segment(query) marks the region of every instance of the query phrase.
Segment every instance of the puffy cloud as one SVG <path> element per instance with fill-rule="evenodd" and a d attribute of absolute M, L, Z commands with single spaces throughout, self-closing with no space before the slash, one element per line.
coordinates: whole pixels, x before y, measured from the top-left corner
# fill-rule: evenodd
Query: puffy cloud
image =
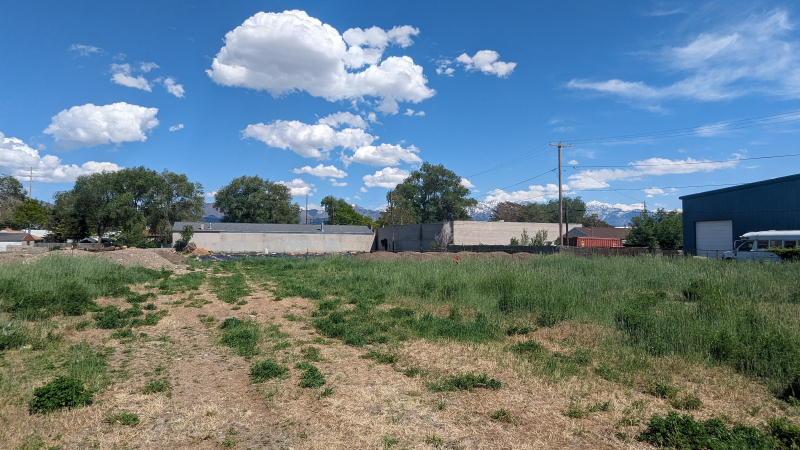
<path fill-rule="evenodd" d="M 398 184 L 402 183 L 404 179 L 411 175 L 408 171 L 396 168 L 388 167 L 376 172 L 372 175 L 365 175 L 362 179 L 367 187 L 374 187 L 393 188 Z M 366 189 L 362 188 L 362 192 L 366 192 Z"/>
<path fill-rule="evenodd" d="M 170 132 L 174 132 L 180 130 L 184 128 L 184 126 L 181 122 L 181 124 L 170 126 L 169 129 Z"/>
<path fill-rule="evenodd" d="M 671 72 L 682 74 L 681 78 L 666 86 L 652 86 L 640 81 L 627 81 L 616 79 L 597 81 L 574 79 L 566 85 L 572 89 L 589 90 L 635 100 L 655 101 L 672 98 L 681 98 L 705 101 L 716 101 L 733 98 L 752 93 L 767 93 L 795 98 L 800 97 L 800 56 L 797 51 L 799 41 L 787 39 L 795 27 L 790 21 L 787 11 L 777 10 L 766 14 L 752 16 L 743 22 L 714 31 L 699 34 L 683 46 L 665 47 L 656 54 L 656 61 Z"/>
<path fill-rule="evenodd" d="M 352 127 L 364 129 L 368 128 L 368 125 L 362 117 L 348 112 L 338 112 L 319 119 L 318 123 L 329 125 L 332 127 L 337 128 L 344 124 L 346 124 Z"/>
<path fill-rule="evenodd" d="M 348 183 L 346 182 L 340 182 L 335 179 L 331 178 L 329 180 L 334 187 L 342 187 L 347 186 Z"/>
<path fill-rule="evenodd" d="M 72 44 L 69 49 L 71 51 L 77 51 L 79 54 L 79 56 L 89 56 L 94 53 L 101 53 L 104 51 L 98 47 L 80 44 Z"/>
<path fill-rule="evenodd" d="M 466 70 L 471 71 L 479 70 L 486 74 L 496 75 L 499 77 L 508 77 L 513 71 L 517 64 L 512 62 L 511 63 L 498 61 L 499 55 L 496 51 L 488 50 L 480 50 L 472 58 L 465 53 L 456 58 L 456 62 L 464 65 Z"/>
<path fill-rule="evenodd" d="M 81 147 L 91 147 L 97 145 L 113 143 L 118 145 L 124 142 L 146 141 L 147 137 L 146 133 L 160 123 L 156 118 L 158 108 L 148 108 L 121 102 L 108 105 L 98 106 L 91 103 L 61 111 L 53 117 L 50 125 L 43 132 L 52 135 L 55 140 L 55 148 L 61 150 L 69 150 Z"/>
<path fill-rule="evenodd" d="M 219 191 L 212 191 L 214 192 L 209 192 L 205 193 L 205 197 L 210 198 L 215 198 L 218 192 Z"/>
<path fill-rule="evenodd" d="M 183 98 L 185 93 L 183 85 L 176 83 L 175 79 L 171 77 L 167 77 L 163 82 L 164 85 L 168 92 L 169 93 L 179 98 Z"/>
<path fill-rule="evenodd" d="M 124 61 L 126 59 L 127 55 L 123 53 L 119 53 L 112 57 L 113 61 L 114 60 Z"/>
<path fill-rule="evenodd" d="M 588 170 L 569 176 L 569 187 L 573 189 L 591 189 L 609 187 L 608 181 L 623 180 L 627 181 L 638 180 L 645 176 L 657 176 L 677 174 L 687 174 L 699 172 L 710 172 L 715 170 L 733 168 L 737 166 L 742 155 L 736 153 L 733 160 L 718 162 L 708 162 L 691 158 L 683 160 L 672 160 L 664 158 L 651 158 L 630 163 L 631 169 L 608 169 Z"/>
<path fill-rule="evenodd" d="M 360 129 L 354 128 L 348 128 L 338 131 L 326 124 L 309 125 L 298 121 L 288 121 L 278 120 L 270 124 L 251 124 L 242 132 L 244 137 L 253 138 L 261 141 L 272 147 L 283 149 L 289 149 L 306 158 L 328 159 L 330 151 L 337 147 L 353 149 L 372 143 L 376 138 Z"/>
<path fill-rule="evenodd" d="M 521 190 L 508 193 L 500 189 L 489 191 L 485 201 L 490 202 L 496 201 L 501 202 L 545 202 L 551 199 L 558 197 L 558 184 L 548 184 L 544 186 L 538 185 L 529 186 L 527 190 Z"/>
<path fill-rule="evenodd" d="M 154 69 L 161 68 L 156 63 L 152 62 L 141 62 L 139 66 L 139 70 L 146 73 Z"/>
<path fill-rule="evenodd" d="M 368 191 L 364 186 L 360 187 L 359 192 L 363 193 L 367 193 Z M 356 194 L 355 198 L 360 200 L 361 198 L 357 195 Z"/>
<path fill-rule="evenodd" d="M 367 30 L 353 29 L 346 31 L 344 40 L 337 30 L 302 11 L 293 10 L 280 13 L 258 13 L 225 35 L 225 45 L 215 57 L 207 73 L 212 80 L 221 85 L 243 87 L 267 91 L 274 96 L 300 91 L 332 101 L 362 99 L 367 96 L 379 99 L 379 111 L 392 114 L 398 112 L 397 101 L 417 103 L 434 95 L 435 91 L 429 88 L 421 66 L 416 65 L 410 57 L 390 57 L 380 62 L 385 46 L 392 43 L 402 46 L 411 45 L 410 37 L 419 31 L 411 27 L 396 27 L 388 32 L 374 27 Z M 366 69 L 351 73 L 347 68 L 359 68 L 366 64 Z"/>
<path fill-rule="evenodd" d="M 571 159 L 573 160 L 571 160 L 566 164 L 571 165 L 577 165 L 579 164 L 577 160 Z"/>
<path fill-rule="evenodd" d="M 278 181 L 278 183 L 288 187 L 290 190 L 290 194 L 294 197 L 309 195 L 313 195 L 316 190 L 314 188 L 315 184 L 310 184 L 299 178 L 296 178 L 289 182 L 282 181 Z"/>
<path fill-rule="evenodd" d="M 152 88 L 150 83 L 145 78 L 140 75 L 136 77 L 131 75 L 132 69 L 130 64 L 111 64 L 111 70 L 113 74 L 111 80 L 114 83 L 124 86 L 143 90 L 151 92 Z"/>
<path fill-rule="evenodd" d="M 296 168 L 292 170 L 293 173 L 298 174 L 306 173 L 315 176 L 322 178 L 330 177 L 333 178 L 343 178 L 347 176 L 347 173 L 339 169 L 332 165 L 328 166 L 324 166 L 323 164 L 320 164 L 315 167 L 305 166 L 301 168 Z"/>
<path fill-rule="evenodd" d="M 345 163 L 345 167 L 354 162 L 367 165 L 376 166 L 395 166 L 401 164 L 401 162 L 412 163 L 421 163 L 422 161 L 418 155 L 419 151 L 416 147 L 412 146 L 404 148 L 399 145 L 385 144 L 381 144 L 377 146 L 368 145 L 356 149 L 353 155 L 348 157 L 343 153 L 340 159 Z"/>
<path fill-rule="evenodd" d="M 473 188 L 475 187 L 468 179 L 464 178 L 462 178 L 460 182 L 461 186 L 465 187 L 466 188 Z"/>
<path fill-rule="evenodd" d="M 28 146 L 21 140 L 13 137 L 7 138 L 0 131 L 0 173 L 7 173 L 22 179 L 27 179 L 33 167 L 34 178 L 39 182 L 72 182 L 79 176 L 105 171 L 116 171 L 122 168 L 114 163 L 89 161 L 79 166 L 74 164 L 70 165 L 61 164 L 61 159 L 52 155 L 41 156 L 38 151 Z"/>
<path fill-rule="evenodd" d="M 423 111 L 419 111 L 415 113 L 415 116 L 425 116 L 425 112 Z"/>

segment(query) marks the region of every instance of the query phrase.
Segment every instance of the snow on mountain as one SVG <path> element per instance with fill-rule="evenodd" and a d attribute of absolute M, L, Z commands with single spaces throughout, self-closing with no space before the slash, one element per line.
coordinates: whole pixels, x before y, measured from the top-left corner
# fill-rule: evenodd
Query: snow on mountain
<path fill-rule="evenodd" d="M 594 200 L 586 202 L 586 215 L 597 214 L 598 218 L 616 227 L 629 226 L 631 217 L 638 216 L 643 211 L 644 205 L 640 203 L 630 204 L 614 204 L 604 203 Z"/>
<path fill-rule="evenodd" d="M 470 208 L 469 207 L 467 211 L 470 217 L 475 221 L 489 221 L 492 211 L 500 201 L 498 200 L 494 200 L 492 201 L 484 202 L 480 202 L 475 206 Z"/>

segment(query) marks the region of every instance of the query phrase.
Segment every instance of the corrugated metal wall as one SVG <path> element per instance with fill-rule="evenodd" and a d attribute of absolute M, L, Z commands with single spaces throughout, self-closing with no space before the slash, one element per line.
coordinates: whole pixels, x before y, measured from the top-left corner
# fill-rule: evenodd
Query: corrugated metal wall
<path fill-rule="evenodd" d="M 793 230 L 800 229 L 800 174 L 728 190 L 724 189 L 720 192 L 682 197 L 683 203 L 683 221 L 684 253 L 696 255 L 696 222 L 732 220 L 733 241 L 745 233 L 752 231 L 779 230 Z"/>

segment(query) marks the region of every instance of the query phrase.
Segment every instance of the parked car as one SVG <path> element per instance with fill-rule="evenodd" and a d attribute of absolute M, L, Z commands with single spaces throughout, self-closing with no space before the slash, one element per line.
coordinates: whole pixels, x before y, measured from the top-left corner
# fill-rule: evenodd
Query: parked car
<path fill-rule="evenodd" d="M 769 231 L 751 232 L 743 234 L 734 244 L 735 251 L 726 251 L 723 255 L 723 259 L 728 260 L 778 261 L 780 261 L 780 257 L 774 253 L 769 251 L 770 248 L 792 248 L 800 246 L 800 230 L 779 231 L 771 230 Z"/>

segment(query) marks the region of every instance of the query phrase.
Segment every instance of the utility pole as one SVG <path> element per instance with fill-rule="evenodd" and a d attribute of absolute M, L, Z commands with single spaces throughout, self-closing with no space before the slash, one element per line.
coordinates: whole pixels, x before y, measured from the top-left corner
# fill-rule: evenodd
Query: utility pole
<path fill-rule="evenodd" d="M 30 174 L 29 191 L 29 200 L 33 199 L 32 198 L 32 168 L 31 166 Z"/>
<path fill-rule="evenodd" d="M 393 195 L 393 191 L 394 190 L 390 191 L 390 213 L 392 224 L 392 250 L 394 253 L 395 249 L 395 229 L 394 227 L 395 225 L 393 217 L 394 208 Z"/>
<path fill-rule="evenodd" d="M 559 239 L 560 245 L 564 245 L 563 226 L 563 203 L 562 180 L 562 153 L 561 151 L 562 147 L 572 147 L 572 145 L 563 145 L 559 140 L 558 144 L 549 143 L 550 146 L 557 146 L 558 150 L 558 180 L 559 202 Z"/>
<path fill-rule="evenodd" d="M 308 225 L 308 194 L 306 195 L 305 210 L 305 224 Z"/>

